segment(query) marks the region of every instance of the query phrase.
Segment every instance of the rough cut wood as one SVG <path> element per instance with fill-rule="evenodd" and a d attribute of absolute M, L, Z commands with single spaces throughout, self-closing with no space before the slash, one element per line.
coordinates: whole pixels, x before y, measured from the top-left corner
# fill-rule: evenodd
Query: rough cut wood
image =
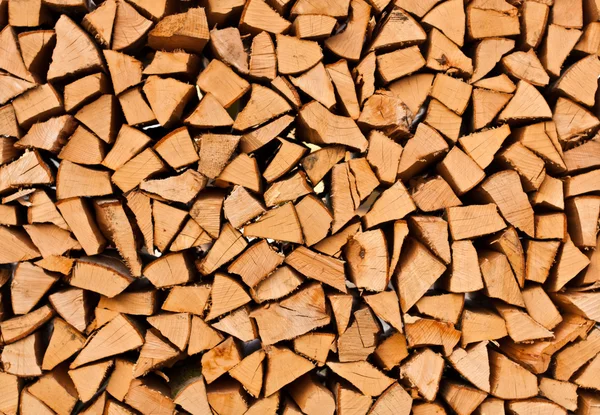
<path fill-rule="evenodd" d="M 600 203 L 599 90 L 600 4 L 593 0 L 475 0 L 465 3 L 458 0 L 205 0 L 192 6 L 181 0 L 106 0 L 90 6 L 81 0 L 0 0 L 0 343 L 0 412 L 4 414 L 209 414 L 444 415 L 562 414 L 593 415 L 598 408 L 599 333 Z"/>

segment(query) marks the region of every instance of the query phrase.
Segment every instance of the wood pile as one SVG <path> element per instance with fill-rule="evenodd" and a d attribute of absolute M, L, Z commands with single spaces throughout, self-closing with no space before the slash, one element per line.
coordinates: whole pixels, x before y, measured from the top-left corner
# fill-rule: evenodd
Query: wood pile
<path fill-rule="evenodd" d="M 0 414 L 305 415 L 527 415 L 600 415 L 600 92 L 600 0 L 99 0 L 0 0 Z"/>

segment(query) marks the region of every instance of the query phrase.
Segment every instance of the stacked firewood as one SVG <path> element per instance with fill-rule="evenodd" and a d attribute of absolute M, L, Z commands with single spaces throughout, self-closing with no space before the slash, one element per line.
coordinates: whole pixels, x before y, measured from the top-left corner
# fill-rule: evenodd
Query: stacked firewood
<path fill-rule="evenodd" d="M 0 414 L 306 415 L 505 415 L 600 415 L 600 134 L 600 92 L 600 0 L 199 0 L 0 0 Z"/>

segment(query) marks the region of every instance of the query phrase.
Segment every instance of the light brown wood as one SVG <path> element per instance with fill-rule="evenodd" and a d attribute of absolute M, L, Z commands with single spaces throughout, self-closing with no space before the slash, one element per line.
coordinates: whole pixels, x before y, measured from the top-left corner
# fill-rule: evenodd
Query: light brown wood
<path fill-rule="evenodd" d="M 286 203 L 281 206 L 275 208 L 268 211 L 255 222 L 245 226 L 243 231 L 245 236 L 251 236 L 284 241 L 299 243 L 303 240 L 301 224 L 299 220 L 295 209 L 293 203 Z"/>
<path fill-rule="evenodd" d="M 300 130 L 301 136 L 305 138 L 310 142 L 317 145 L 332 144 L 344 144 L 363 151 L 367 148 L 368 142 L 354 121 L 350 118 L 339 116 L 332 113 L 316 101 L 312 101 L 301 108 L 299 112 Z M 340 136 L 339 130 L 344 130 L 344 134 Z"/>
<path fill-rule="evenodd" d="M 281 340 L 293 338 L 306 333 L 315 328 L 328 324 L 330 321 L 330 316 L 326 313 L 325 296 L 323 290 L 319 284 L 311 284 L 301 290 L 271 307 L 266 307 L 260 308 L 252 312 L 251 316 L 256 320 L 262 341 L 266 344 L 274 344 Z M 305 313 L 309 311 L 310 318 L 302 318 L 301 313 Z"/>
<path fill-rule="evenodd" d="M 100 329 L 91 340 L 84 347 L 69 367 L 74 369 L 85 364 L 100 360 L 104 358 L 116 355 L 126 351 L 136 349 L 144 344 L 142 335 L 127 317 L 119 315 Z"/>

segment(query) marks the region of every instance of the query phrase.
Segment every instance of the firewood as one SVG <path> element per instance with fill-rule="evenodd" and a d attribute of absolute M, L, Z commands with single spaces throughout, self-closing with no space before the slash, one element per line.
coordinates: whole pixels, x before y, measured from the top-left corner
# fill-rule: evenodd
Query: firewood
<path fill-rule="evenodd" d="M 275 51 L 275 46 L 271 37 L 267 32 L 261 32 L 253 38 L 252 45 L 249 67 L 249 73 L 251 77 L 261 80 L 272 80 L 276 78 L 277 74 L 277 59 Z M 257 4 L 257 0 L 253 1 Z"/>
<path fill-rule="evenodd" d="M 423 297 L 415 304 L 418 312 L 432 317 L 439 320 L 451 323 L 456 325 L 463 310 L 464 302 L 464 296 L 460 294 L 444 294 L 440 295 Z"/>
<path fill-rule="evenodd" d="M 40 362 L 42 345 L 41 333 L 37 332 L 13 343 L 4 346 L 0 360 L 7 373 L 21 377 L 39 376 L 42 374 Z"/>
<path fill-rule="evenodd" d="M 518 84 L 515 94 L 499 115 L 498 121 L 515 121 L 533 119 L 549 119 L 552 115 L 550 108 L 540 93 L 534 86 L 525 81 L 521 80 Z"/>
<path fill-rule="evenodd" d="M 562 245 L 555 259 L 555 264 L 550 274 L 547 284 L 547 290 L 552 292 L 560 290 L 561 288 L 571 280 L 590 263 L 590 259 L 586 256 L 575 246 L 570 238 Z"/>
<path fill-rule="evenodd" d="M 508 333 L 512 340 L 517 343 L 549 338 L 553 336 L 552 332 L 546 329 L 540 324 L 538 323 L 526 313 L 515 307 L 499 303 L 495 303 L 497 310 L 505 320 Z"/>
<path fill-rule="evenodd" d="M 376 230 L 355 235 L 347 244 L 345 252 L 349 267 L 349 276 L 352 282 L 359 288 L 363 288 L 373 291 L 383 291 L 388 284 L 389 280 L 387 247 L 383 233 Z"/>
<path fill-rule="evenodd" d="M 86 105 L 75 114 L 75 118 L 87 127 L 102 140 L 109 144 L 114 141 L 119 127 L 118 122 L 118 117 L 115 99 L 113 95 L 106 94 L 101 96 L 91 103 Z M 102 114 L 102 121 L 100 121 L 99 114 Z"/>
<path fill-rule="evenodd" d="M 0 142 L 0 159 L 4 163 L 13 159 L 20 154 L 19 150 L 14 147 L 14 142 L 22 135 L 17 121 L 15 112 L 12 104 L 8 104 L 0 107 L 0 119 L 4 122 L 1 130 L 3 135 L 4 136 Z"/>
<path fill-rule="evenodd" d="M 302 230 L 305 243 L 308 246 L 312 246 L 326 237 L 329 231 L 333 217 L 325 205 L 316 197 L 312 195 L 308 195 L 299 202 L 295 204 L 295 208 Z"/>
<path fill-rule="evenodd" d="M 475 68 L 472 76 L 469 82 L 474 83 L 478 81 L 488 74 L 501 59 L 503 55 L 509 52 L 513 49 L 515 44 L 513 40 L 504 38 L 486 38 L 477 43 L 475 48 L 474 63 Z"/>
<path fill-rule="evenodd" d="M 600 176 L 600 170 L 596 169 L 586 173 L 582 173 L 577 175 L 571 176 L 566 178 L 564 184 L 564 197 L 571 197 L 594 192 L 596 191 L 597 182 L 596 178 Z"/>
<path fill-rule="evenodd" d="M 405 326 L 406 336 L 409 347 L 419 347 L 433 345 L 442 346 L 445 355 L 449 355 L 454 347 L 460 339 L 461 335 L 459 331 L 454 329 L 452 324 L 437 321 L 437 320 L 415 317 L 405 314 Z"/>
<path fill-rule="evenodd" d="M 548 277 L 557 252 L 560 246 L 560 242 L 556 241 L 528 241 L 527 252 L 526 275 L 526 279 L 542 283 L 545 282 Z"/>
<path fill-rule="evenodd" d="M 240 228 L 249 221 L 266 212 L 262 203 L 258 200 L 242 186 L 235 186 L 232 192 L 224 201 L 223 207 L 225 218 L 236 228 Z"/>
<path fill-rule="evenodd" d="M 361 360 L 365 360 L 376 350 L 376 340 L 381 329 L 375 315 L 371 312 L 369 308 L 365 307 L 354 312 L 354 320 L 346 330 L 339 336 L 337 344 L 339 361 L 344 362 L 352 362 Z"/>
<path fill-rule="evenodd" d="M 368 396 L 380 396 L 394 381 L 385 375 L 367 362 L 358 362 L 342 363 L 328 362 L 327 365 L 334 373 L 347 380 L 364 394 Z M 365 382 L 364 377 L 367 377 L 370 381 Z"/>
<path fill-rule="evenodd" d="M 430 286 L 439 278 L 447 267 L 441 262 L 424 246 L 415 240 L 409 239 L 401 252 L 399 267 L 395 275 L 395 280 L 398 290 L 402 311 L 407 312 L 425 293 Z M 422 273 L 423 268 L 429 271 L 425 273 Z"/>
<path fill-rule="evenodd" d="M 364 395 L 353 388 L 345 386 L 341 384 L 336 384 L 334 391 L 336 402 L 336 409 L 337 413 L 349 413 L 362 414 L 366 414 L 369 410 L 373 402 L 372 397 Z M 298 415 L 301 413 L 298 408 Z"/>
<path fill-rule="evenodd" d="M 326 363 L 328 354 L 335 340 L 335 335 L 330 333 L 309 333 L 294 339 L 294 351 L 316 362 L 321 366 Z"/>
<path fill-rule="evenodd" d="M 491 298 L 498 298 L 510 304 L 521 306 L 525 305 L 516 279 L 506 256 L 498 252 L 492 251 L 480 251 L 478 255 L 481 272 L 485 285 L 485 294 Z"/>
<path fill-rule="evenodd" d="M 112 182 L 116 184 L 120 189 L 126 192 L 134 188 L 145 179 L 162 171 L 165 167 L 165 166 L 161 159 L 150 149 L 146 149 L 136 156 L 132 158 L 119 167 L 111 177 Z"/>
<path fill-rule="evenodd" d="M 285 265 L 283 265 L 268 276 L 255 287 L 250 292 L 253 298 L 258 304 L 268 300 L 275 300 L 283 297 L 294 291 L 302 283 L 304 279 L 300 273 Z"/>
<path fill-rule="evenodd" d="M 0 77 L 0 84 L 2 85 L 3 89 L 2 95 L 0 95 L 0 103 L 4 104 L 9 101 L 13 98 L 17 97 L 30 90 L 36 86 L 34 83 L 27 81 L 8 75 L 4 75 Z"/>
<path fill-rule="evenodd" d="M 360 105 L 375 92 L 375 72 L 377 64 L 376 60 L 376 56 L 373 51 L 361 60 L 359 64 L 353 69 L 352 74 L 355 80 L 359 102 Z"/>
<path fill-rule="evenodd" d="M 251 0 L 245 4 L 240 21 L 240 28 L 244 31 L 249 32 L 255 35 L 262 31 L 264 31 L 275 34 L 286 32 L 290 28 L 291 23 L 285 19 L 262 0 Z"/>
<path fill-rule="evenodd" d="M 144 344 L 142 336 L 138 330 L 127 317 L 120 315 L 98 330 L 95 335 L 84 347 L 72 363 L 69 368 L 74 369 L 87 363 L 95 362 L 104 358 L 114 356 L 129 350 L 137 349 Z M 115 333 L 119 336 L 115 339 Z"/>
<path fill-rule="evenodd" d="M 51 409 L 40 400 L 32 395 L 27 389 L 23 389 L 21 393 L 21 398 L 19 402 L 20 409 L 23 414 L 38 414 L 51 415 L 56 413 Z"/>
<path fill-rule="evenodd" d="M 144 343 L 140 351 L 140 355 L 134 367 L 133 376 L 136 378 L 144 375 L 151 370 L 161 367 L 167 364 L 178 356 L 178 350 L 169 344 L 159 335 L 157 330 L 150 329 L 146 331 Z"/>
<path fill-rule="evenodd" d="M 290 350 L 283 347 L 270 346 L 266 349 L 267 359 L 267 364 L 264 382 L 264 395 L 269 396 L 308 372 L 313 368 L 313 364 L 309 361 L 297 355 Z"/>
<path fill-rule="evenodd" d="M 286 203 L 281 206 L 268 211 L 255 222 L 244 226 L 244 235 L 291 242 L 299 243 L 303 240 L 301 224 L 299 220 L 295 209 L 293 203 Z"/>
<path fill-rule="evenodd" d="M 538 239 L 556 239 L 567 242 L 567 219 L 565 214 L 561 212 L 556 212 L 554 213 L 547 213 L 536 215 L 534 219 L 535 223 L 536 233 L 535 237 Z"/>
<path fill-rule="evenodd" d="M 189 215 L 214 239 L 219 237 L 221 228 L 220 211 L 224 203 L 224 193 L 217 191 L 211 189 L 211 190 L 199 195 L 189 211 Z"/>
<path fill-rule="evenodd" d="M 591 22 L 584 26 L 583 34 L 582 34 L 574 48 L 574 50 L 588 54 L 592 54 L 597 48 L 599 46 L 597 36 L 600 25 L 598 25 L 598 22 Z M 575 32 L 577 30 L 573 29 L 571 30 Z"/>
<path fill-rule="evenodd" d="M 499 215 L 495 204 L 487 204 L 485 205 L 478 205 L 451 207 L 446 209 L 446 212 L 451 235 L 454 240 L 458 240 L 469 239 L 496 232 L 505 228 L 506 226 L 503 220 Z M 465 221 L 467 223 L 459 223 Z"/>
<path fill-rule="evenodd" d="M 409 135 L 409 128 L 412 121 L 412 115 L 402 101 L 392 93 L 384 90 L 379 90 L 364 103 L 363 110 L 357 122 L 362 126 L 374 129 L 380 129 L 384 133 L 395 139 L 405 137 Z"/>
<path fill-rule="evenodd" d="M 421 396 L 431 402 L 437 394 L 442 373 L 443 367 L 443 358 L 426 347 L 424 351 L 413 354 L 411 358 L 404 363 L 401 367 L 400 372 L 401 379 L 405 379 L 411 386 L 416 388 Z"/>
<path fill-rule="evenodd" d="M 263 383 L 263 362 L 266 356 L 265 352 L 261 349 L 247 356 L 239 363 L 229 370 L 229 374 L 235 379 L 237 380 L 244 386 L 245 390 L 253 396 L 258 397 L 260 393 Z"/>
<path fill-rule="evenodd" d="M 48 296 L 51 304 L 60 316 L 79 331 L 83 332 L 87 326 L 91 319 L 89 304 L 89 296 L 86 291 L 74 288 L 70 288 L 63 291 L 56 292 Z"/>
<path fill-rule="evenodd" d="M 577 409 L 577 385 L 567 382 L 558 381 L 547 377 L 541 377 L 539 386 L 541 395 L 561 406 L 569 410 L 573 411 Z"/>
<path fill-rule="evenodd" d="M 209 38 L 209 31 L 204 8 L 191 8 L 185 13 L 175 14 L 165 17 L 152 29 L 148 35 L 148 45 L 155 49 L 159 50 L 172 51 L 178 49 L 183 49 L 187 52 L 194 53 L 201 53 Z M 188 25 L 193 25 L 194 23 L 198 25 L 192 29 Z"/>
<path fill-rule="evenodd" d="M 486 89 L 493 91 L 501 92 L 510 94 L 516 91 L 516 86 L 505 73 L 500 75 L 480 80 L 474 83 L 474 86 L 481 88 Z"/>
<path fill-rule="evenodd" d="M 553 300 L 557 302 L 560 307 L 570 312 L 587 318 L 593 320 L 598 320 L 598 315 L 594 308 L 596 303 L 598 302 L 598 298 L 594 293 L 574 292 L 573 293 L 561 294 L 557 293 L 552 295 Z"/>
<path fill-rule="evenodd" d="M 145 75 L 184 75 L 188 77 L 192 77 L 198 73 L 200 64 L 199 59 L 196 55 L 190 54 L 183 52 L 171 52 L 157 51 L 149 64 L 143 69 L 142 73 Z"/>
<path fill-rule="evenodd" d="M 403 325 L 401 319 L 399 318 L 400 312 L 398 297 L 394 291 L 388 291 L 370 295 L 364 297 L 365 301 L 378 317 L 387 322 L 399 332 L 403 333 Z"/>
<path fill-rule="evenodd" d="M 295 18 L 292 26 L 292 30 L 295 35 L 303 39 L 316 40 L 326 38 L 330 36 L 337 21 L 333 17 L 324 15 L 300 15 Z"/>
<path fill-rule="evenodd" d="M 600 125 L 600 120 L 589 111 L 583 107 L 568 99 L 560 97 L 557 102 L 554 111 L 553 119 L 556 123 L 556 127 L 559 138 L 562 142 L 568 142 L 572 140 L 578 141 L 582 136 L 584 137 L 597 130 Z"/>
<path fill-rule="evenodd" d="M 416 46 L 411 47 L 380 55 L 377 58 L 378 71 L 385 83 L 388 83 L 402 77 L 410 74 L 425 66 L 425 60 Z M 405 63 L 402 65 L 398 65 L 399 61 Z"/>
<path fill-rule="evenodd" d="M 592 196 L 580 196 L 574 198 L 568 199 L 566 203 L 566 211 L 568 219 L 568 231 L 575 245 L 580 248 L 594 248 L 596 244 L 596 230 L 597 224 L 600 214 L 600 198 Z"/>
<path fill-rule="evenodd" d="M 71 136 L 69 140 L 58 155 L 59 158 L 74 163 L 86 165 L 98 165 L 102 163 L 106 156 L 105 143 L 94 134 L 82 127 L 78 127 Z"/>
<path fill-rule="evenodd" d="M 150 107 L 147 101 L 142 94 L 142 86 L 136 86 L 124 92 L 118 97 L 120 105 L 126 120 L 131 126 L 146 125 L 156 123 L 157 119 L 153 111 Z"/>
<path fill-rule="evenodd" d="M 104 256 L 92 256 L 78 259 L 74 266 L 70 283 L 74 286 L 95 292 L 109 297 L 113 297 L 123 291 L 133 280 L 126 266 L 118 260 L 112 257 Z M 101 280 L 98 279 L 101 275 Z"/>
<path fill-rule="evenodd" d="M 81 401 L 86 402 L 90 401 L 94 396 L 100 387 L 102 382 L 107 374 L 113 363 L 113 361 L 111 360 L 106 361 L 78 368 L 79 369 L 69 370 L 68 374 L 73 382 Z"/>
<path fill-rule="evenodd" d="M 521 43 L 527 48 L 531 48 L 536 49 L 540 44 L 548 22 L 549 12 L 549 5 L 536 2 L 528 2 L 523 4 L 521 23 L 522 24 Z"/>
<path fill-rule="evenodd" d="M 292 202 L 301 197 L 313 192 L 313 190 L 306 180 L 306 175 L 302 172 L 297 172 L 287 178 L 279 180 L 271 184 L 265 192 L 263 196 L 267 207 L 272 207 L 287 202 Z"/>
<path fill-rule="evenodd" d="M 529 399 L 520 401 L 512 401 L 507 405 L 510 411 L 516 414 L 528 414 L 534 411 L 550 411 L 554 413 L 566 413 L 566 411 L 560 406 L 552 402 L 542 399 L 537 398 L 533 399 Z"/>
<path fill-rule="evenodd" d="M 598 390 L 598 381 L 594 375 L 598 367 L 600 361 L 598 355 L 589 363 L 575 376 L 574 381 L 577 385 L 583 388 L 589 388 L 593 389 Z"/>
<path fill-rule="evenodd" d="M 103 392 L 91 401 L 87 407 L 82 412 L 83 415 L 98 415 L 103 412 L 107 405 L 107 401 L 108 395 L 106 392 Z"/>
<path fill-rule="evenodd" d="M 248 74 L 248 55 L 244 49 L 239 30 L 236 28 L 227 28 L 220 30 L 213 28 L 210 34 L 212 51 L 222 60 L 236 69 L 243 74 Z M 209 10 L 209 19 L 211 13 Z"/>
<path fill-rule="evenodd" d="M 170 291 L 162 306 L 162 310 L 181 313 L 189 313 L 199 315 L 203 315 L 210 293 L 210 286 L 204 285 L 200 285 L 198 286 L 174 286 Z"/>
<path fill-rule="evenodd" d="M 291 104 L 294 109 L 298 108 L 302 105 L 302 101 L 299 93 L 294 83 L 290 82 L 285 76 L 279 76 L 271 81 L 271 86 L 278 92 L 285 97 L 287 101 Z M 315 95 L 319 95 L 322 91 L 318 91 L 314 88 L 312 88 Z M 326 85 L 326 79 L 322 79 L 324 85 Z M 322 92 L 327 95 L 328 94 L 327 90 Z M 311 90 L 310 86 L 306 89 Z M 333 90 L 330 91 L 333 93 Z M 314 71 L 312 74 L 314 75 Z"/>
<path fill-rule="evenodd" d="M 253 320 L 251 320 L 247 307 L 241 307 L 212 325 L 215 328 L 224 333 L 229 334 L 238 339 L 245 342 L 248 342 L 258 338 L 257 330 Z"/>
<path fill-rule="evenodd" d="M 425 42 L 426 36 L 425 32 L 417 22 L 407 13 L 399 7 L 395 6 L 383 22 L 381 28 L 373 40 L 370 46 L 370 50 L 376 50 L 386 48 L 395 48 L 408 46 L 412 44 Z"/>
<path fill-rule="evenodd" d="M 336 408 L 336 404 L 333 393 L 319 382 L 315 377 L 309 375 L 305 375 L 293 383 L 290 389 L 290 393 L 300 409 L 307 414 L 314 414 L 318 413 L 333 414 Z"/>
<path fill-rule="evenodd" d="M 350 2 L 350 18 L 344 31 L 328 38 L 325 42 L 325 46 L 331 51 L 341 58 L 356 61 L 360 59 L 361 51 L 365 35 L 370 18 L 371 7 L 366 2 L 359 0 L 354 0 Z"/>
<path fill-rule="evenodd" d="M 223 107 L 228 108 L 241 97 L 250 89 L 250 84 L 231 70 L 228 66 L 217 60 L 213 60 L 201 73 L 197 80 L 197 84 L 203 92 L 209 93 L 213 95 Z"/>
<path fill-rule="evenodd" d="M 154 113 L 158 122 L 163 126 L 171 125 L 180 119 L 185 106 L 193 95 L 194 89 L 191 85 L 178 81 L 172 78 L 163 78 L 153 75 L 145 80 L 143 90 Z M 165 91 L 169 91 L 169 99 L 165 99 L 163 95 Z"/>
<path fill-rule="evenodd" d="M 513 96 L 511 94 L 488 90 L 481 88 L 476 88 L 473 92 L 473 109 L 472 130 L 478 130 L 487 126 L 493 121 L 510 100 Z"/>
<path fill-rule="evenodd" d="M 166 201 L 178 202 L 186 204 L 190 203 L 205 186 L 206 182 L 206 178 L 201 174 L 187 169 L 185 172 L 177 176 L 172 176 L 166 179 L 150 180 L 143 180 L 139 187 L 143 191 L 153 196 L 159 197 Z"/>
<path fill-rule="evenodd" d="M 460 74 L 469 75 L 473 74 L 473 67 L 472 60 L 465 55 L 455 44 L 442 33 L 434 27 L 428 35 L 428 48 L 425 57 L 427 67 L 434 70 L 439 71 L 451 70 Z"/>
<path fill-rule="evenodd" d="M 252 415 L 257 415 L 261 414 L 270 415 L 276 415 L 279 406 L 280 394 L 281 393 L 277 392 L 268 397 L 261 398 L 253 403 L 245 414 Z"/>
<path fill-rule="evenodd" d="M 529 344 L 516 344 L 511 341 L 503 340 L 501 346 L 502 350 L 513 359 L 517 361 L 529 370 L 537 374 L 543 373 L 548 369 L 552 356 L 565 345 L 588 332 L 594 323 L 574 314 L 565 314 L 562 321 L 554 330 L 555 338 L 551 340 L 536 342 Z"/>
<path fill-rule="evenodd" d="M 548 163 L 548 169 L 552 171 L 563 172 L 566 168 L 563 159 L 563 153 L 559 143 L 555 123 L 553 122 L 546 122 L 532 125 L 514 130 L 515 135 L 520 143 L 538 155 Z"/>
<path fill-rule="evenodd" d="M 101 296 L 97 307 L 110 310 L 119 313 L 135 315 L 144 315 L 148 316 L 153 314 L 157 308 L 156 306 L 157 300 L 155 291 L 144 289 L 146 290 L 124 292 L 112 297 Z"/>
<path fill-rule="evenodd" d="M 440 394 L 448 404 L 457 414 L 464 415 L 470 415 L 483 401 L 487 395 L 485 392 L 458 382 L 446 380 L 442 384 L 440 390 Z"/>
<path fill-rule="evenodd" d="M 489 340 L 495 340 L 507 336 L 506 322 L 500 316 L 486 309 L 465 309 L 461 319 L 461 343 L 463 347 L 471 343 Z"/>
<path fill-rule="evenodd" d="M 211 291 L 211 307 L 206 319 L 211 320 L 237 308 L 249 302 L 251 299 L 239 282 L 223 274 L 217 274 L 213 283 Z"/>
<path fill-rule="evenodd" d="M 174 239 L 179 231 L 182 227 L 187 216 L 187 212 L 156 200 L 154 200 L 152 204 L 152 214 L 154 222 L 154 236 L 153 236 L 155 247 L 161 251 L 165 251 L 170 244 Z"/>
<path fill-rule="evenodd" d="M 189 344 L 188 343 L 187 354 L 192 355 L 211 349 L 216 346 L 224 340 L 224 337 L 218 331 L 214 329 L 198 316 L 193 316 L 192 319 Z"/>
<path fill-rule="evenodd" d="M 549 77 L 534 51 L 530 50 L 527 52 L 514 52 L 502 58 L 502 63 L 508 74 L 518 79 L 526 81 L 535 86 L 546 86 L 549 82 Z"/>
<path fill-rule="evenodd" d="M 69 378 L 65 366 L 54 369 L 52 372 L 46 373 L 35 383 L 28 388 L 28 391 L 58 414 L 65 415 L 71 413 L 78 399 L 78 394 L 70 378 Z"/>
<path fill-rule="evenodd" d="M 57 199 L 65 199 L 77 197 L 92 196 L 100 196 L 110 194 L 112 190 L 112 186 L 110 182 L 110 173 L 91 169 L 78 165 L 66 160 L 61 163 L 57 176 Z"/>
<path fill-rule="evenodd" d="M 585 340 L 580 340 L 573 344 L 566 347 L 556 354 L 555 359 L 554 378 L 558 380 L 562 380 L 566 381 L 581 367 L 598 353 L 597 349 L 600 347 L 600 334 L 597 329 L 592 329 Z"/>
<path fill-rule="evenodd" d="M 198 247 L 205 244 L 211 243 L 213 240 L 204 229 L 203 230 L 193 218 L 189 218 L 179 233 L 172 242 L 170 246 L 170 250 L 176 252 L 184 250 L 193 247 Z"/>
<path fill-rule="evenodd" d="M 333 86 L 324 65 L 319 62 L 316 66 L 297 77 L 290 77 L 291 83 L 308 95 L 310 96 L 322 104 L 327 108 L 330 109 L 335 105 L 336 101 Z"/>
<path fill-rule="evenodd" d="M 503 355 L 494 351 L 489 351 L 490 356 L 491 376 L 490 380 L 491 384 L 491 394 L 502 399 L 521 399 L 534 396 L 537 392 L 537 378 L 531 373 L 522 367 L 508 359 Z"/>
<path fill-rule="evenodd" d="M 175 404 L 172 399 L 168 396 L 169 390 L 161 383 L 157 383 L 136 379 L 132 381 L 130 388 L 125 397 L 124 401 L 133 408 L 142 413 L 154 412 L 162 414 L 172 413 L 175 409 Z"/>
<path fill-rule="evenodd" d="M 56 276 L 43 270 L 43 269 L 27 262 L 23 262 L 18 264 L 14 271 L 11 283 L 11 297 L 13 313 L 23 315 L 31 311 L 57 280 Z"/>
<path fill-rule="evenodd" d="M 301 108 L 299 112 L 300 131 L 302 135 L 306 137 L 309 142 L 320 145 L 327 144 L 344 144 L 363 151 L 367 149 L 367 140 L 360 131 L 354 121 L 350 118 L 338 116 L 330 112 L 324 107 L 316 101 L 312 101 Z M 341 137 L 338 133 L 342 129 L 348 131 Z"/>

